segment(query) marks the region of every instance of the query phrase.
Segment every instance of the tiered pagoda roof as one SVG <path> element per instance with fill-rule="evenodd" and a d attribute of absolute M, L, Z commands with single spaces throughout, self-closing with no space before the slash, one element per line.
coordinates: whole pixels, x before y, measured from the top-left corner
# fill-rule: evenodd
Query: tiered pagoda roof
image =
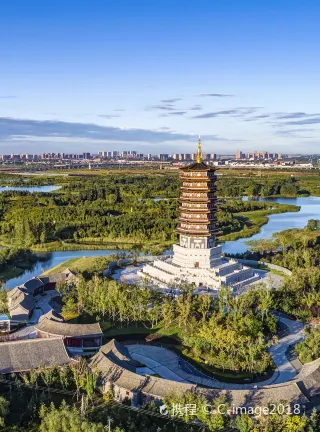
<path fill-rule="evenodd" d="M 216 204 L 217 199 L 215 194 L 216 190 L 216 177 L 214 168 L 205 164 L 202 159 L 201 144 L 200 138 L 198 144 L 197 161 L 185 167 L 181 168 L 180 174 L 180 178 L 182 182 L 179 201 L 180 206 L 179 211 L 179 225 L 177 230 L 179 234 L 189 235 L 193 236 L 210 237 L 219 232 L 216 223 L 217 219 L 216 214 L 217 209 Z"/>

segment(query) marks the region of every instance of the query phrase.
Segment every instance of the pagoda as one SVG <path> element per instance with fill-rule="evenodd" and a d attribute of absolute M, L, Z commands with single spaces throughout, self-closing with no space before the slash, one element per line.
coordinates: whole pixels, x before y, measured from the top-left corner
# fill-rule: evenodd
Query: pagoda
<path fill-rule="evenodd" d="M 213 267 L 217 259 L 220 259 L 215 250 L 216 240 L 216 236 L 219 231 L 217 224 L 217 214 L 216 181 L 217 179 L 214 168 L 205 164 L 202 159 L 201 142 L 199 137 L 196 162 L 180 169 L 180 178 L 182 185 L 180 189 L 179 208 L 179 225 L 177 229 L 179 237 L 179 244 L 173 246 L 174 254 L 173 263 L 194 268 L 209 268 Z"/>
<path fill-rule="evenodd" d="M 229 259 L 222 256 L 222 246 L 216 244 L 216 239 L 219 232 L 217 217 L 216 176 L 214 168 L 206 164 L 202 159 L 201 142 L 199 137 L 197 150 L 196 161 L 180 169 L 180 178 L 181 182 L 179 202 L 179 214 L 177 231 L 179 238 L 178 244 L 173 244 L 173 256 L 158 258 L 152 264 L 148 264 L 137 274 L 141 277 L 149 279 L 153 284 L 162 288 L 166 287 L 171 288 L 183 283 L 192 284 L 199 288 L 219 290 L 222 285 L 240 288 L 259 279 L 259 275 L 254 273 L 252 268 L 244 266 L 234 259 Z"/>

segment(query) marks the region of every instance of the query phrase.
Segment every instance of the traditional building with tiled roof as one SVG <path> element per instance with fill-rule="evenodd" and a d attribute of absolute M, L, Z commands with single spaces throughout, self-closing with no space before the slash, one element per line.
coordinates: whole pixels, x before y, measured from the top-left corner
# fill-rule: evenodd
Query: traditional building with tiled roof
<path fill-rule="evenodd" d="M 107 392 L 111 387 L 115 399 L 120 402 L 127 397 L 135 407 L 152 400 L 161 405 L 164 396 L 174 392 L 183 393 L 187 391 L 195 391 L 196 385 L 167 380 L 150 376 L 142 376 L 136 373 L 137 363 L 130 357 L 129 353 L 125 347 L 114 340 L 101 347 L 99 351 L 90 361 L 90 366 L 100 372 L 100 380 L 99 384 L 102 391 Z"/>
<path fill-rule="evenodd" d="M 22 372 L 37 368 L 41 366 L 49 366 L 56 365 L 61 366 L 67 364 L 71 360 L 61 339 L 56 338 L 54 339 L 32 339 L 0 343 L 0 374 L 8 374 L 14 372 Z"/>
<path fill-rule="evenodd" d="M 17 287 L 12 290 L 8 292 L 8 307 L 10 315 L 12 321 L 22 323 L 27 322 L 30 317 L 35 306 L 35 301 L 33 296 L 29 295 L 26 289 L 19 287 Z"/>
<path fill-rule="evenodd" d="M 267 407 L 271 404 L 290 404 L 292 408 L 294 404 L 300 404 L 302 408 L 320 395 L 320 359 L 303 366 L 302 370 L 294 379 L 284 383 L 267 385 L 263 386 L 261 382 L 255 386 L 247 384 L 235 384 L 233 389 L 230 384 L 226 384 L 226 388 L 214 388 L 204 387 L 187 382 L 181 382 L 159 378 L 148 375 L 143 377 L 136 373 L 136 364 L 125 347 L 113 340 L 101 347 L 97 354 L 90 361 L 90 366 L 100 372 L 99 387 L 105 393 L 111 388 L 115 399 L 121 401 L 125 398 L 130 399 L 135 406 L 142 405 L 146 402 L 153 400 L 158 404 L 162 403 L 165 396 L 169 394 L 175 394 L 180 395 L 188 391 L 200 393 L 210 402 L 221 396 L 225 397 L 229 403 L 236 407 Z"/>
<path fill-rule="evenodd" d="M 35 326 L 37 338 L 43 338 L 58 337 L 64 340 L 65 345 L 70 353 L 74 355 L 86 355 L 93 354 L 98 351 L 102 343 L 103 332 L 102 331 L 99 323 L 87 324 L 73 324 L 62 322 L 52 318 L 51 319 L 46 317 L 37 324 Z"/>
<path fill-rule="evenodd" d="M 76 275 L 68 268 L 60 273 L 55 273 L 44 276 L 35 277 L 29 280 L 22 285 L 8 291 L 8 302 L 10 317 L 11 315 L 12 325 L 16 325 L 18 323 L 22 323 L 27 322 L 32 314 L 32 312 L 35 307 L 35 302 L 34 297 L 47 291 L 55 290 L 56 286 L 60 284 L 67 285 L 68 286 L 76 280 Z"/>

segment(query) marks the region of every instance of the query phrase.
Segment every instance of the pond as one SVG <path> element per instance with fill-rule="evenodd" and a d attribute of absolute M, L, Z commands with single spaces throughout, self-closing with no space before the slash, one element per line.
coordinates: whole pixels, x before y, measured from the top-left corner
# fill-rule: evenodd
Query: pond
<path fill-rule="evenodd" d="M 5 283 L 5 288 L 13 288 L 24 283 L 33 277 L 37 276 L 41 274 L 45 271 L 62 263 L 67 260 L 73 258 L 77 258 L 95 256 L 106 256 L 118 253 L 120 250 L 80 250 L 76 251 L 60 251 L 49 253 L 37 253 L 39 261 L 34 264 L 30 269 L 25 270 L 23 274 L 17 277 L 13 278 L 9 280 Z"/>
<path fill-rule="evenodd" d="M 26 191 L 31 193 L 38 192 L 50 192 L 55 191 L 61 188 L 61 186 L 46 185 L 44 186 L 29 186 L 22 187 L 0 186 L 0 194 L 1 192 L 12 191 Z"/>
<path fill-rule="evenodd" d="M 270 202 L 274 202 L 282 204 L 293 204 L 301 207 L 300 212 L 290 212 L 271 215 L 267 224 L 263 225 L 259 233 L 251 237 L 250 240 L 254 240 L 262 238 L 271 238 L 273 233 L 293 228 L 303 228 L 310 219 L 320 219 L 320 197 L 308 196 L 310 197 L 292 198 L 255 198 L 256 201 Z M 228 253 L 242 253 L 248 250 L 248 245 L 245 245 L 249 238 L 243 238 L 235 241 L 230 241 L 223 244 L 223 252 Z M 246 196 L 244 199 L 248 199 Z"/>
<path fill-rule="evenodd" d="M 276 232 L 291 228 L 303 228 L 307 223 L 309 219 L 320 219 L 320 197 L 310 197 L 296 198 L 259 198 L 260 201 L 281 203 L 286 204 L 293 204 L 301 207 L 300 212 L 290 212 L 279 214 L 271 215 L 267 224 L 262 227 L 260 233 L 253 236 L 250 239 L 269 238 Z M 21 276 L 13 278 L 7 281 L 5 285 L 6 288 L 12 288 L 25 282 L 31 278 L 39 275 L 44 271 L 57 265 L 71 258 L 75 258 L 93 256 L 106 256 L 118 253 L 120 250 L 91 250 L 63 251 L 38 254 L 41 261 L 37 262 L 30 270 L 26 270 Z M 242 253 L 249 249 L 246 243 L 249 239 L 248 238 L 230 241 L 223 244 L 223 251 L 227 253 Z M 125 250 L 120 251 L 125 253 Z"/>

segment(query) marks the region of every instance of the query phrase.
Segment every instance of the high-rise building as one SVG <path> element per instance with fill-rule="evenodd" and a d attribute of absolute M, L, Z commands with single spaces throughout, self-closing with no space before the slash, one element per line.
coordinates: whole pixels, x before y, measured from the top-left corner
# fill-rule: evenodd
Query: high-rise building
<path fill-rule="evenodd" d="M 245 158 L 245 154 L 240 150 L 238 151 L 237 151 L 236 155 L 236 159 L 243 159 Z"/>
<path fill-rule="evenodd" d="M 105 151 L 101 151 L 98 153 L 100 157 L 107 157 L 109 152 Z"/>

